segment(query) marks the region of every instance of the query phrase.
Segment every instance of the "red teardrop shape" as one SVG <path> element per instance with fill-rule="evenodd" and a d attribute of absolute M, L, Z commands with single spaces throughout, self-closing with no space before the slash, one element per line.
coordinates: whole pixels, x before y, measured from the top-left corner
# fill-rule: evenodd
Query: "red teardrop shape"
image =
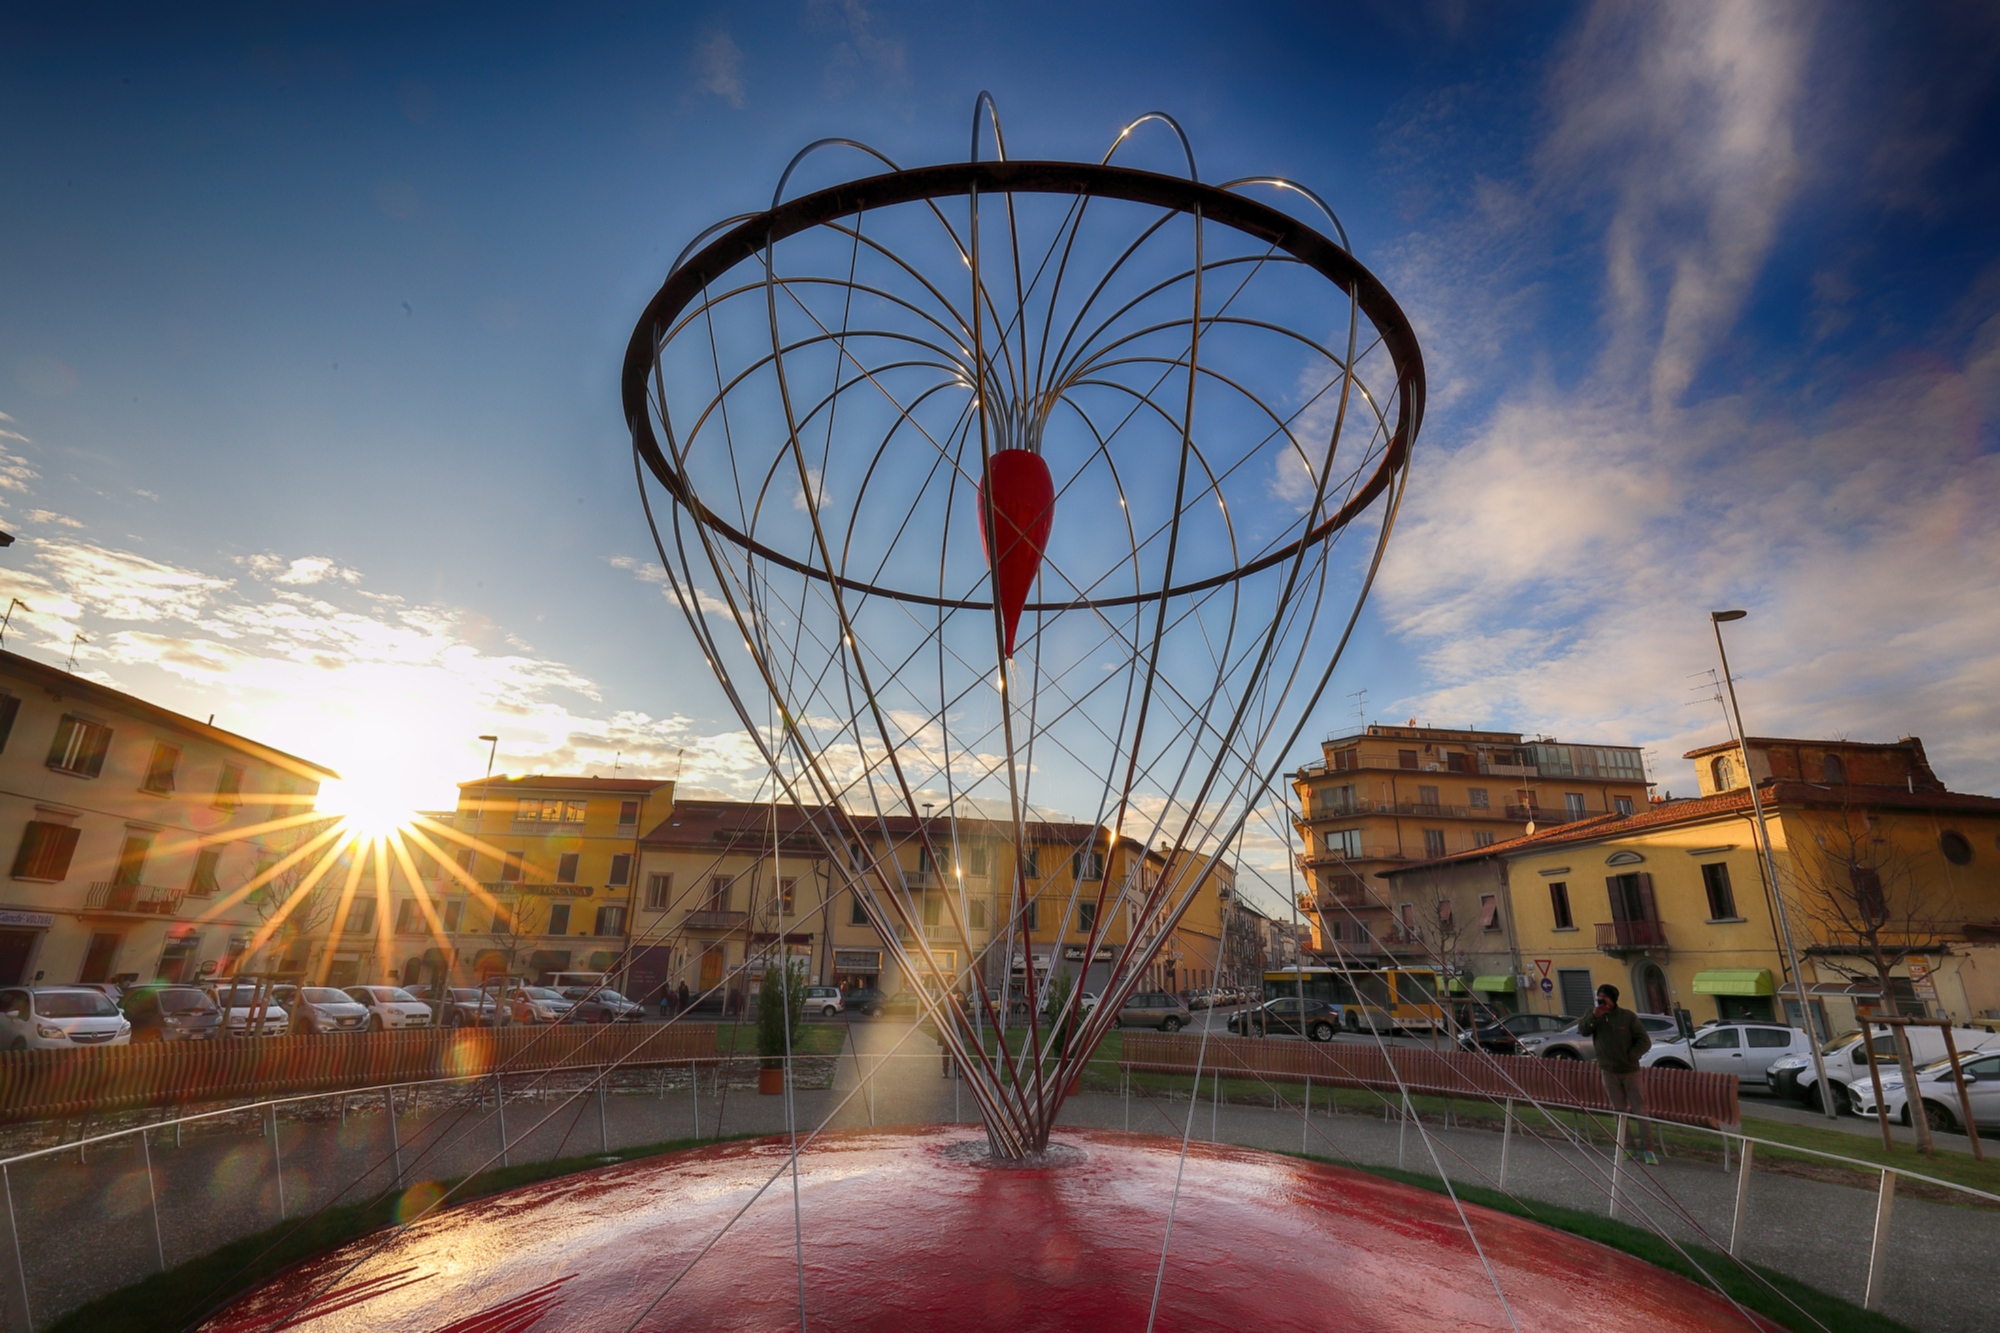
<path fill-rule="evenodd" d="M 996 573 L 997 596 L 1004 618 L 1006 657 L 1013 657 L 1018 621 L 1041 564 L 1052 525 L 1055 494 L 1050 470 L 1039 454 L 1023 449 L 1004 449 L 990 455 L 985 476 L 979 488 L 979 514 L 982 539 Z M 989 497 L 999 535 L 997 556 L 987 517 Z"/>

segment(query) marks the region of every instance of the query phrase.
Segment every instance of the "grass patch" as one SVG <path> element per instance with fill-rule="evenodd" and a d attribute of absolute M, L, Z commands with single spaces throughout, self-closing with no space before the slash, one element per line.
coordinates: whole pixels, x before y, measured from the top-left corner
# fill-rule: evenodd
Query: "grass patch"
<path fill-rule="evenodd" d="M 798 1030 L 793 1054 L 817 1056 L 838 1055 L 844 1048 L 847 1032 L 845 1023 L 807 1023 Z M 757 1055 L 757 1037 L 755 1025 L 747 1021 L 735 1024 L 717 1024 L 717 1052 L 724 1055 Z"/>
<path fill-rule="evenodd" d="M 1651 1231 L 1599 1215 L 1549 1204 L 1526 1205 L 1495 1190 L 1454 1182 L 1453 1189 L 1461 1200 L 1537 1222 L 1605 1245 L 1706 1286 L 1717 1286 L 1742 1306 L 1798 1333 L 1817 1333 L 1822 1327 L 1830 1333 L 1911 1333 L 1908 1326 L 1822 1291 L 1789 1276 L 1759 1265 L 1745 1266 L 1718 1251 L 1692 1246 L 1679 1250 Z M 1445 1192 L 1438 1178 L 1390 1168 L 1361 1167 L 1322 1156 L 1285 1154 L 1384 1177 L 1439 1193 Z"/>
<path fill-rule="evenodd" d="M 308 1258 L 392 1224 L 401 1193 L 365 1202 L 326 1208 L 308 1218 L 291 1221 L 244 1238 L 104 1296 L 70 1312 L 43 1333 L 176 1333 L 210 1309 Z M 672 1153 L 719 1142 L 766 1137 L 762 1134 L 737 1134 L 720 1138 L 678 1139 L 597 1154 L 516 1165 L 482 1172 L 465 1182 L 447 1207 L 518 1187 L 623 1161 Z M 437 1182 L 449 1187 L 458 1182 Z"/>

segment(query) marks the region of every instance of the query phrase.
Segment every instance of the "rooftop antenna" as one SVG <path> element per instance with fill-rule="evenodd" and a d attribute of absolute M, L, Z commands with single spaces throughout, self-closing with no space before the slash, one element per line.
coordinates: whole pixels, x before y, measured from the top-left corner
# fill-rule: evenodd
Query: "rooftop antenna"
<path fill-rule="evenodd" d="M 622 750 L 615 752 L 614 760 L 614 779 L 620 770 L 622 759 Z"/>
<path fill-rule="evenodd" d="M 72 648 L 66 667 L 66 671 L 73 674 L 73 670 L 77 647 L 89 642 L 83 633 L 79 632 L 73 638 Z"/>
<path fill-rule="evenodd" d="M 6 630 L 10 624 L 12 611 L 17 608 L 31 613 L 31 608 L 26 604 L 16 597 L 11 599 L 10 604 L 5 613 L 4 617 L 0 617 L 0 647 L 4 647 L 4 639 Z"/>
<path fill-rule="evenodd" d="M 1348 694 L 1348 698 L 1355 700 L 1355 711 L 1357 722 L 1365 726 L 1365 707 L 1368 690 L 1364 687 Z"/>

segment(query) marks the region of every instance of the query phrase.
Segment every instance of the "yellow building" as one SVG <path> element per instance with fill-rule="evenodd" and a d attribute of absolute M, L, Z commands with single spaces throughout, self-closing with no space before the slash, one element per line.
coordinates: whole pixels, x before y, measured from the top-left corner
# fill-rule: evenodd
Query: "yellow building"
<path fill-rule="evenodd" d="M 454 843 L 455 873 L 438 869 L 430 883 L 446 936 L 440 942 L 412 893 L 405 891 L 394 899 L 395 974 L 407 984 L 447 971 L 459 981 L 494 975 L 524 975 L 539 981 L 562 971 L 619 971 L 628 947 L 642 831 L 673 811 L 673 783 L 650 780 L 537 775 L 462 783 L 452 828 L 476 846 Z M 477 882 L 494 905 L 469 890 L 466 879 Z"/>
<path fill-rule="evenodd" d="M 1522 835 L 1525 828 L 1546 829 L 1608 814 L 1633 814 L 1647 805 L 1648 789 L 1640 750 L 1630 747 L 1578 745 L 1502 732 L 1371 725 L 1360 732 L 1326 738 L 1320 762 L 1302 767 L 1292 778 L 1300 810 L 1293 818 L 1301 839 L 1300 862 L 1308 886 L 1299 907 L 1316 929 L 1315 950 L 1337 957 L 1371 959 L 1422 951 L 1424 944 L 1417 919 L 1403 920 L 1378 893 L 1379 874 L 1394 867 L 1432 861 Z"/>
<path fill-rule="evenodd" d="M 1634 1007 L 1657 1013 L 1687 1008 L 1695 1018 L 1780 1018 L 1800 1023 L 1772 895 L 1756 850 L 1750 793 L 1732 746 L 1691 751 L 1703 777 L 1700 798 L 1655 804 L 1632 817 L 1604 816 L 1385 874 L 1386 894 L 1422 926 L 1445 920 L 1458 928 L 1430 936 L 1445 961 L 1504 1007 L 1576 1015 L 1587 1010 L 1596 985 L 1615 982 Z M 2000 799 L 1948 792 L 1929 769 L 1914 738 L 1893 745 L 1753 739 L 1750 747 L 1785 909 L 1821 1030 L 1841 1031 L 1884 1002 L 1855 934 L 1830 909 L 1874 885 L 1885 947 L 1895 963 L 1888 1007 L 1965 1021 L 2000 1016 Z M 1811 773 L 1844 781 L 1799 780 L 1801 759 Z"/>

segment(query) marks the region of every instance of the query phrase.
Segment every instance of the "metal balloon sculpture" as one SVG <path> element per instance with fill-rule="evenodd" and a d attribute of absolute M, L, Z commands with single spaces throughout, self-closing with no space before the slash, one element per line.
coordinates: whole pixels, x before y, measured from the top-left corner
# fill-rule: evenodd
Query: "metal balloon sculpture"
<path fill-rule="evenodd" d="M 1156 113 L 1124 129 L 1100 163 L 1010 160 L 989 98 L 980 97 L 969 160 L 906 170 L 861 143 L 823 139 L 792 160 L 765 211 L 719 222 L 685 250 L 636 325 L 622 369 L 623 406 L 667 581 L 716 677 L 784 793 L 848 881 L 907 978 L 938 978 L 921 996 L 941 1041 L 966 1072 L 997 1155 L 1038 1154 L 1074 1077 L 1197 894 L 1211 888 L 1338 662 L 1389 536 L 1424 407 L 1423 363 L 1409 323 L 1380 282 L 1353 257 L 1335 215 L 1306 188 L 1266 176 L 1203 184 L 1180 127 Z M 1034 943 L 1084 936 L 1083 959 L 1096 959 L 1120 922 L 1124 933 L 1096 1008 L 1083 1013 L 1077 987 L 1053 989 Z M 1077 866 L 1102 849 L 1132 849 L 1111 872 L 1049 891 L 1033 853 L 1068 850 Z M 1114 164 L 1148 121 L 1177 137 L 1174 174 Z M 987 920 L 965 879 L 975 839 L 1010 873 Z M 869 174 L 794 193 L 793 178 L 859 157 Z M 1019 974 L 1027 997 L 1024 1041 L 993 1040 L 1008 1022 L 1008 977 Z M 1049 827 L 1083 830 L 1068 849 L 1037 846 Z M 920 871 L 898 864 L 915 840 Z"/>

